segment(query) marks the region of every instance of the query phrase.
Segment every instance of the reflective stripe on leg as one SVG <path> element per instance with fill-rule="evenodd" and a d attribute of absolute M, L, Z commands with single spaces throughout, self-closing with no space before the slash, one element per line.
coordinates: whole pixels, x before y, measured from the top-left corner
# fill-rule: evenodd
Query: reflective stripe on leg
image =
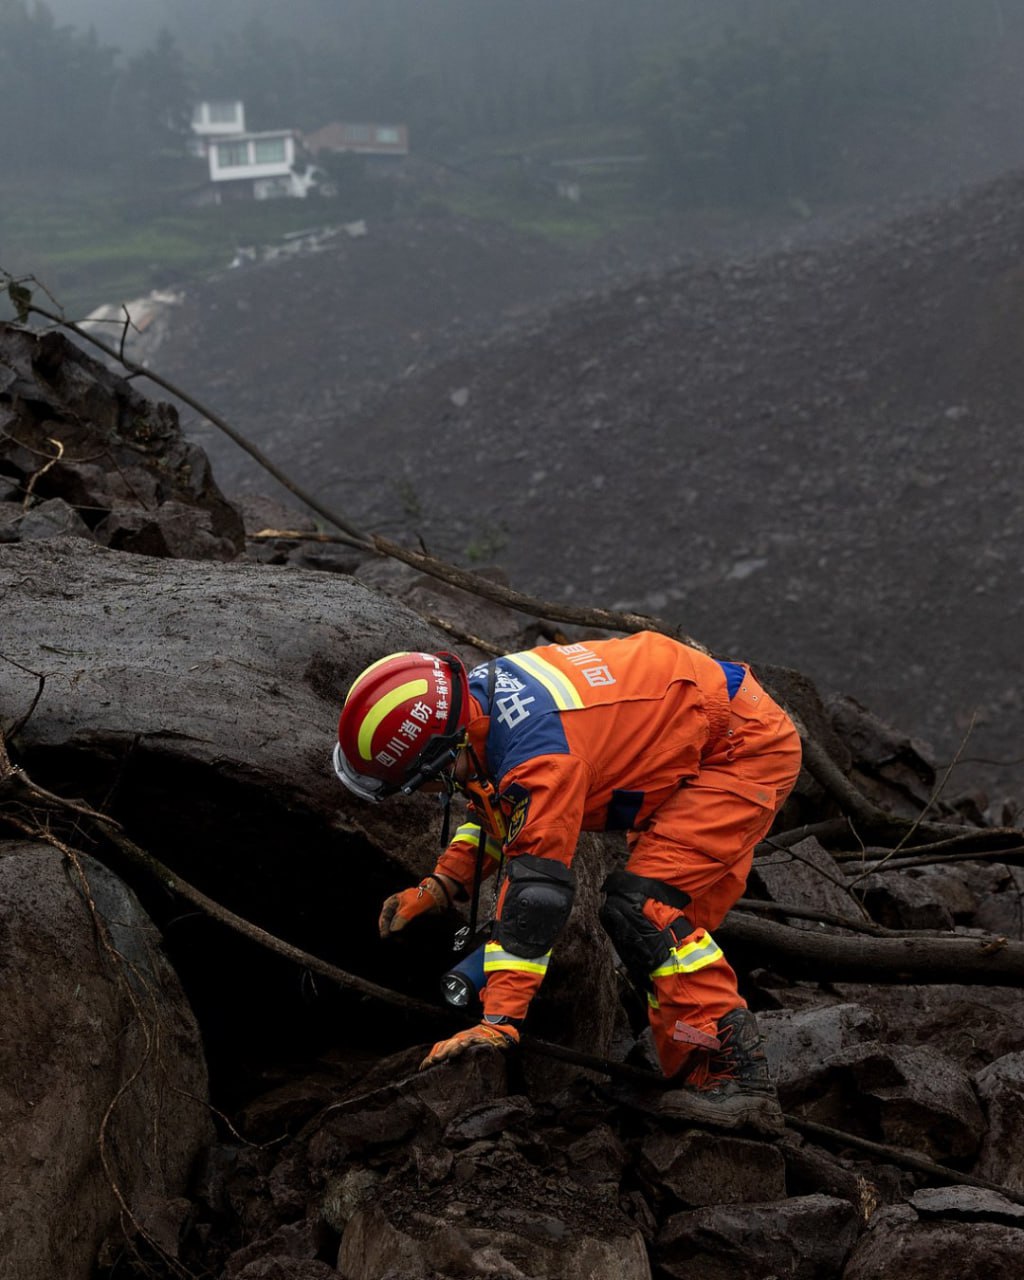
<path fill-rule="evenodd" d="M 672 949 L 667 960 L 651 971 L 651 978 L 669 977 L 675 974 L 695 972 L 724 958 L 722 950 L 710 935 L 700 930 L 695 934 Z"/>
<path fill-rule="evenodd" d="M 505 950 L 499 942 L 491 941 L 486 944 L 483 967 L 485 975 L 501 971 L 526 972 L 542 976 L 546 973 L 551 955 L 550 951 L 539 957 L 527 958 Z"/>

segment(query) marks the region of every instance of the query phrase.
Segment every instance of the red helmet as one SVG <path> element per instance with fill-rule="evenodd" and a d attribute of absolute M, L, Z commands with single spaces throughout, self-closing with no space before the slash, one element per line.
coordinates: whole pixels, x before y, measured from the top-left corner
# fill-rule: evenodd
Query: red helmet
<path fill-rule="evenodd" d="M 465 667 L 456 655 L 444 652 L 436 654 L 403 652 L 386 656 L 363 671 L 350 687 L 339 718 L 338 743 L 334 751 L 334 768 L 342 782 L 359 797 L 376 801 L 399 790 L 408 794 L 434 777 L 456 757 L 469 716 L 469 690 Z"/>

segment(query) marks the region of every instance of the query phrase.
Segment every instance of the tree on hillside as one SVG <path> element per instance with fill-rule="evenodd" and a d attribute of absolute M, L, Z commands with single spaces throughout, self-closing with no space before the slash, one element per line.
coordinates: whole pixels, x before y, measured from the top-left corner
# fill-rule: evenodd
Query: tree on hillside
<path fill-rule="evenodd" d="M 0 134 L 0 164 L 10 170 L 45 169 L 74 169 L 92 166 L 104 156 L 106 145 L 102 128 L 117 51 L 100 45 L 93 32 L 82 35 L 69 26 L 58 26 L 46 5 L 37 2 L 30 11 L 24 0 L 0 0 L 0 118 L 5 122 Z"/>
<path fill-rule="evenodd" d="M 130 59 L 116 81 L 111 99 L 111 133 L 118 141 L 123 158 L 134 164 L 146 163 L 168 153 L 180 154 L 190 132 L 193 96 L 191 77 L 183 55 L 169 32 L 165 29 L 159 33 L 155 45 Z"/>
<path fill-rule="evenodd" d="M 748 205 L 827 193 L 841 175 L 847 149 L 857 137 L 872 130 L 898 132 L 908 120 L 923 120 L 955 89 L 973 54 L 991 34 L 989 21 L 965 0 L 902 0 L 866 0 L 854 8 L 843 0 L 790 0 L 767 10 L 753 9 L 709 49 L 671 53 L 650 68 L 634 87 L 633 98 L 662 189 L 679 204 Z"/>

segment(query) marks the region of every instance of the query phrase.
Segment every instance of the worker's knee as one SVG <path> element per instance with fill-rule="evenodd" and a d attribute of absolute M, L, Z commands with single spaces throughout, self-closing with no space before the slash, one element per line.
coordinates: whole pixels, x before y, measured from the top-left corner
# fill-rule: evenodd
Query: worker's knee
<path fill-rule="evenodd" d="M 507 887 L 496 932 L 497 940 L 505 950 L 528 959 L 545 955 L 569 917 L 575 893 L 575 877 L 570 868 L 554 860 L 523 854 L 510 860 Z"/>
<path fill-rule="evenodd" d="M 651 974 L 665 964 L 679 940 L 693 932 L 694 925 L 683 913 L 692 901 L 687 894 L 663 882 L 624 871 L 617 871 L 608 876 L 602 887 L 606 897 L 598 915 L 632 981 L 641 991 L 649 987 Z M 643 913 L 643 905 L 651 898 L 680 911 L 669 927 L 659 928 Z"/>

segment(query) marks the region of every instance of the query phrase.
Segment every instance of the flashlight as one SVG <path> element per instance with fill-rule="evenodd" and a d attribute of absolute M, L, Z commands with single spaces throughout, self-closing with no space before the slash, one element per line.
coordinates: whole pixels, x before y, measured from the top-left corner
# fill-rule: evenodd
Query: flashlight
<path fill-rule="evenodd" d="M 485 982 L 484 965 L 485 945 L 481 945 L 467 956 L 456 966 L 444 974 L 441 980 L 441 991 L 446 1002 L 456 1008 L 465 1009 L 472 1006 Z"/>

